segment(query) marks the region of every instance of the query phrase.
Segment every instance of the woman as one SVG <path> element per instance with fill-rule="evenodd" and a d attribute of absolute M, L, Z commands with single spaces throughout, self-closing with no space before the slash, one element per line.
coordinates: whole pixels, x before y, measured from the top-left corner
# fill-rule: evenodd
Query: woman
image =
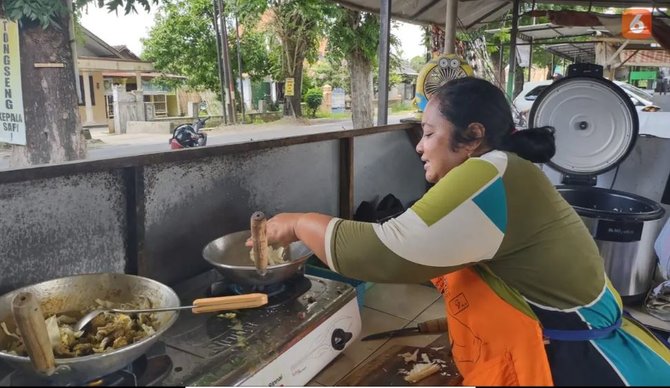
<path fill-rule="evenodd" d="M 555 152 L 553 130 L 547 127 L 515 131 L 509 106 L 503 93 L 489 82 L 474 78 L 451 80 L 438 90 L 428 103 L 422 119 L 423 136 L 416 148 L 424 164 L 426 180 L 436 184 L 405 213 L 381 225 L 343 220 L 320 214 L 279 214 L 267 222 L 268 241 L 285 244 L 300 239 L 333 270 L 349 277 L 376 282 L 420 282 L 430 279 L 444 295 L 453 356 L 464 379 L 464 385 L 662 385 L 670 383 L 670 351 L 650 333 L 623 317 L 621 299 L 608 280 L 596 245 L 579 216 L 533 163 L 548 161 Z"/>

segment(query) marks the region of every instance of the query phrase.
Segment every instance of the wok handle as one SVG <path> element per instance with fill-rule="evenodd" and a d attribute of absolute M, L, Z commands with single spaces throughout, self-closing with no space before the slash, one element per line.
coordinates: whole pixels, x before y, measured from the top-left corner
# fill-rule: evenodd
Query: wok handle
<path fill-rule="evenodd" d="M 266 226 L 267 222 L 266 217 L 263 212 L 257 211 L 252 214 L 250 222 L 251 235 L 253 243 L 254 259 L 256 268 L 259 274 L 263 276 L 267 273 L 268 259 L 268 244 L 266 230 Z"/>
<path fill-rule="evenodd" d="M 267 294 L 259 293 L 253 293 L 249 294 L 206 298 L 197 299 L 193 301 L 192 313 L 207 313 L 228 310 L 233 310 L 259 307 L 268 303 L 268 299 Z"/>
<path fill-rule="evenodd" d="M 41 374 L 51 376 L 55 371 L 55 359 L 52 346 L 48 336 L 45 320 L 40 307 L 36 299 L 33 294 L 27 292 L 23 292 L 16 295 L 12 302 L 12 313 L 18 329 L 20 332 L 27 352 L 36 371 Z"/>

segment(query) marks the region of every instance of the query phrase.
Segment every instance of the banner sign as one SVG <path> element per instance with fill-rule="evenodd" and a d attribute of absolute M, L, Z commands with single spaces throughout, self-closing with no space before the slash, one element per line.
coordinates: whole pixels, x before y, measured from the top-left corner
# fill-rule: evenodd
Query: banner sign
<path fill-rule="evenodd" d="M 2 94 L 0 94 L 0 142 L 4 142 L 12 144 L 26 145 L 26 130 L 24 118 L 23 100 L 20 67 L 20 60 L 18 27 L 17 23 L 4 19 L 0 19 L 0 26 L 2 30 L 2 70 L 0 77 L 3 88 Z"/>
<path fill-rule="evenodd" d="M 284 95 L 287 96 L 294 96 L 294 78 L 286 78 L 285 83 L 285 91 Z"/>

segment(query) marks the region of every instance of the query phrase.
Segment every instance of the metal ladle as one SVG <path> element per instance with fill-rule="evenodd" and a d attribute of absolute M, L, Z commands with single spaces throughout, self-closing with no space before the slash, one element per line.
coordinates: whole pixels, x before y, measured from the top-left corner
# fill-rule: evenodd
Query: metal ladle
<path fill-rule="evenodd" d="M 83 330 L 91 320 L 101 313 L 106 312 L 129 314 L 142 313 L 151 313 L 171 311 L 187 309 L 191 309 L 194 314 L 203 313 L 259 307 L 268 303 L 267 294 L 259 293 L 250 293 L 250 294 L 227 296 L 220 297 L 202 298 L 194 300 L 192 305 L 188 306 L 182 306 L 161 308 L 139 309 L 97 309 L 86 314 L 74 325 L 74 331 L 77 332 Z"/>

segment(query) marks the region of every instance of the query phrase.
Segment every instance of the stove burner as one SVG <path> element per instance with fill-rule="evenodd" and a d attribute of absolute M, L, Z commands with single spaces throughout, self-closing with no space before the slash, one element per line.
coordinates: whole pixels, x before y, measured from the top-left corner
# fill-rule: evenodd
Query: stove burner
<path fill-rule="evenodd" d="M 76 382 L 64 383 L 60 383 L 39 379 L 16 369 L 5 376 L 0 378 L 0 386 L 86 386 L 147 386 L 156 385 L 169 375 L 172 369 L 173 364 L 170 358 L 165 352 L 165 345 L 159 341 L 145 354 L 124 368 L 95 380 L 83 384 Z"/>
<path fill-rule="evenodd" d="M 238 294 L 242 294 L 253 293 L 258 292 L 267 294 L 269 298 L 287 290 L 285 284 L 280 283 L 278 284 L 274 284 L 262 286 L 243 286 L 238 284 L 234 284 L 230 285 L 230 289 L 233 293 Z"/>
<path fill-rule="evenodd" d="M 229 283 L 224 280 L 215 282 L 211 284 L 208 290 L 207 295 L 211 297 L 234 295 L 257 292 L 266 293 L 268 296 L 268 304 L 264 308 L 274 307 L 295 299 L 309 290 L 312 285 L 311 281 L 302 275 L 297 275 L 281 283 L 264 286 L 245 286 L 233 283 Z"/>

